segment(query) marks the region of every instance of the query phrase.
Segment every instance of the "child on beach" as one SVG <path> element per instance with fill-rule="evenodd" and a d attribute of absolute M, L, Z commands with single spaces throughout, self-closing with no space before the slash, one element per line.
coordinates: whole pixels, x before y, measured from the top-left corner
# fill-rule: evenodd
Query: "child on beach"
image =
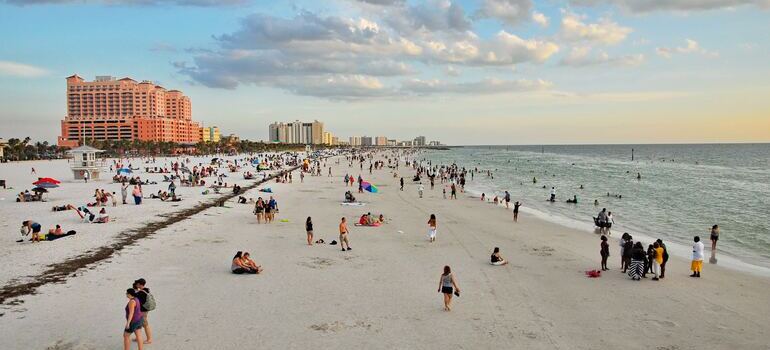
<path fill-rule="evenodd" d="M 663 262 L 663 249 L 658 242 L 653 243 L 654 254 L 654 258 L 652 262 L 652 267 L 654 276 L 656 276 L 651 280 L 659 281 L 660 271 L 660 267 Z"/>

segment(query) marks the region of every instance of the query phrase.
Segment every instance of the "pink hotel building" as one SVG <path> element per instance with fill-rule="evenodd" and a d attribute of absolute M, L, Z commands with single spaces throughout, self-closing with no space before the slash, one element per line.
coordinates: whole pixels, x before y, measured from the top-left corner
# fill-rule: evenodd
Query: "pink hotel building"
<path fill-rule="evenodd" d="M 166 141 L 180 143 L 198 143 L 201 139 L 201 129 L 199 124 L 191 120 L 191 106 L 190 99 L 178 90 L 167 90 L 148 81 L 138 82 L 129 78 L 116 79 L 108 76 L 97 76 L 95 81 L 88 82 L 77 75 L 67 77 L 67 114 L 61 122 L 61 135 L 58 140 L 58 146 L 75 147 L 87 140 L 125 140 Z"/>

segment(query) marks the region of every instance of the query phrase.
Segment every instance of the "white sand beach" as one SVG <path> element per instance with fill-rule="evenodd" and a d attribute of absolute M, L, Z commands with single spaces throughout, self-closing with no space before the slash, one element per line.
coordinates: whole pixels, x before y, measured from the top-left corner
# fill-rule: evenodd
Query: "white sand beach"
<path fill-rule="evenodd" d="M 516 225 L 510 212 L 461 193 L 458 200 L 443 200 L 439 183 L 419 199 L 411 168 L 399 170 L 408 185 L 402 192 L 390 169 L 375 170 L 373 174 L 350 167 L 344 160 L 338 165 L 328 159 L 334 177 L 306 175 L 302 184 L 296 171 L 291 184 L 269 183 L 280 209 L 275 223 L 257 225 L 251 205 L 230 200 L 222 207 L 213 207 L 158 231 L 102 261 L 76 272 L 63 282 L 43 285 L 33 294 L 6 301 L 0 310 L 0 337 L 3 349 L 121 349 L 126 290 L 136 278 L 145 278 L 159 305 L 150 315 L 155 341 L 144 349 L 351 349 L 683 349 L 770 349 L 770 279 L 706 263 L 702 279 L 689 278 L 689 260 L 674 256 L 668 263 L 665 280 L 634 282 L 619 269 L 617 231 L 610 237 L 610 269 L 599 278 L 586 278 L 584 271 L 599 268 L 599 235 L 553 224 L 522 213 Z M 74 212 L 50 212 L 51 205 L 63 203 L 82 204 L 98 187 L 119 193 L 118 184 L 73 182 L 62 161 L 0 164 L 0 178 L 9 178 L 14 190 L 0 190 L 0 211 L 2 235 L 0 284 L 14 285 L 45 270 L 46 266 L 112 243 L 120 232 L 217 197 L 199 195 L 202 188 L 177 187 L 184 200 L 173 204 L 150 199 L 140 206 L 129 205 L 107 206 L 114 222 L 101 225 L 80 223 Z M 21 220 L 36 219 L 45 230 L 57 223 L 78 230 L 77 235 L 52 242 L 15 244 Z M 33 165 L 39 176 L 57 177 L 65 183 L 50 192 L 48 203 L 14 203 L 14 196 L 37 177 L 28 173 Z M 306 246 L 304 224 L 306 217 L 313 217 L 316 239 L 335 240 L 340 217 L 347 217 L 350 227 L 351 252 L 328 244 Z M 355 194 L 366 206 L 340 206 L 346 188 L 341 181 L 346 172 L 378 185 L 379 194 Z M 437 289 L 443 265 L 451 265 L 462 293 L 447 313 Z M 247 251 L 266 270 L 260 275 L 233 275 L 229 264 L 236 251 Z M 385 216 L 387 222 L 379 227 L 357 227 L 353 225 L 364 212 Z M 428 215 L 438 216 L 438 239 L 432 244 L 426 239 Z M 511 264 L 499 267 L 488 264 L 494 246 Z M 234 172 L 229 179 L 244 185 L 252 183 Z M 146 195 L 167 185 L 162 182 L 145 190 Z M 266 194 L 251 190 L 245 196 L 252 198 Z"/>

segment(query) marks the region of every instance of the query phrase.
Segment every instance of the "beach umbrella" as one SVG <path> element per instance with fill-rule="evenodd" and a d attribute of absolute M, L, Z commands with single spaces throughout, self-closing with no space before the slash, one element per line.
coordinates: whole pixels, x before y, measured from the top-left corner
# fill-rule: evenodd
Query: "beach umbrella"
<path fill-rule="evenodd" d="M 117 170 L 118 175 L 119 174 L 123 173 L 130 174 L 133 172 L 130 168 L 121 168 Z"/>
<path fill-rule="evenodd" d="M 363 189 L 371 193 L 378 193 L 378 190 L 376 186 L 368 182 L 364 181 L 362 181 L 361 184 Z"/>
<path fill-rule="evenodd" d="M 46 193 L 49 191 L 45 188 L 40 187 L 36 187 L 32 189 L 33 192 L 40 193 Z"/>
<path fill-rule="evenodd" d="M 56 188 L 60 182 L 60 181 L 57 180 L 52 178 L 39 178 L 38 181 L 33 182 L 32 184 L 40 188 Z"/>
<path fill-rule="evenodd" d="M 57 184 L 61 183 L 61 182 L 53 178 L 48 177 L 44 177 L 42 178 L 38 178 L 38 180 L 32 184 L 43 183 L 50 183 Z"/>

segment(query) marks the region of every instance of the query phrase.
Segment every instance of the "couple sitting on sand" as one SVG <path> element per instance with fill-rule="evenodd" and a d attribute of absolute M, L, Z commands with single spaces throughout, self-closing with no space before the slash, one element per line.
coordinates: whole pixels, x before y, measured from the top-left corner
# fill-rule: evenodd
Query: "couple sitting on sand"
<path fill-rule="evenodd" d="M 344 202 L 347 203 L 351 203 L 356 202 L 356 198 L 353 195 L 351 191 L 346 191 L 345 194 L 345 198 Z"/>
<path fill-rule="evenodd" d="M 258 265 L 250 258 L 250 254 L 248 252 L 244 252 L 238 251 L 234 257 L 232 261 L 231 268 L 232 273 L 237 274 L 258 274 L 263 271 L 262 267 Z"/>
<path fill-rule="evenodd" d="M 357 226 L 380 226 L 383 222 L 384 224 L 384 217 L 381 213 L 379 217 L 380 218 L 375 219 L 371 214 L 369 211 L 369 213 L 363 214 L 360 218 L 358 223 Z"/>

